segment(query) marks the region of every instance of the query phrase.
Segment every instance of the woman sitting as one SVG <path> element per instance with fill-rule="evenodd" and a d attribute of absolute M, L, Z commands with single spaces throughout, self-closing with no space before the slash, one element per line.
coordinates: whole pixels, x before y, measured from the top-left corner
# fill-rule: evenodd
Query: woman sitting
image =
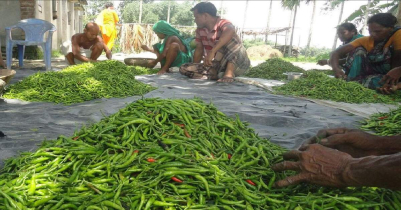
<path fill-rule="evenodd" d="M 343 23 L 337 27 L 337 34 L 338 38 L 344 43 L 342 45 L 348 44 L 356 39 L 363 37 L 363 35 L 359 34 L 355 25 L 351 23 Z M 345 72 L 349 71 L 350 67 L 345 65 L 348 58 L 352 59 L 353 55 L 352 51 L 343 58 L 339 60 L 339 63 L 343 68 Z M 319 60 L 318 63 L 320 66 L 327 65 L 329 60 L 324 59 L 326 60 Z"/>
<path fill-rule="evenodd" d="M 400 28 L 396 27 L 397 19 L 392 15 L 388 13 L 380 13 L 371 17 L 368 21 L 368 25 L 370 36 L 357 39 L 350 43 L 340 47 L 331 54 L 330 63 L 337 78 L 343 78 L 348 80 L 346 81 L 357 81 L 366 87 L 373 89 L 377 89 L 383 93 L 390 93 L 400 88 L 401 86 L 398 81 L 401 76 L 401 32 Z M 339 62 L 340 58 L 353 51 L 354 51 L 354 59 L 347 59 L 346 66 L 350 66 L 349 70 L 344 73 L 340 67 Z"/>
<path fill-rule="evenodd" d="M 158 74 L 162 74 L 167 73 L 170 67 L 179 67 L 185 63 L 192 62 L 192 55 L 191 50 L 188 43 L 186 43 L 180 34 L 180 32 L 165 21 L 159 21 L 153 26 L 153 30 L 159 38 L 163 40 L 162 44 L 158 43 L 154 45 L 152 50 L 147 45 L 142 45 L 142 49 L 148 51 L 155 53 L 157 55 L 157 59 L 149 62 L 147 67 L 152 68 L 160 61 L 162 67 Z"/>

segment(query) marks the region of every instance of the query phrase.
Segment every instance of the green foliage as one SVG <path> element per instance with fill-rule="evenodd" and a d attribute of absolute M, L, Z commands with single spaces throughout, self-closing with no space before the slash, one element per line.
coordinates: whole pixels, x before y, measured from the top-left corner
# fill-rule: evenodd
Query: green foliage
<path fill-rule="evenodd" d="M 186 2 L 179 4 L 176 10 L 177 10 L 174 14 L 171 19 L 171 23 L 175 25 L 192 26 L 195 24 L 193 14 L 190 10 L 193 6 L 191 2 L 186 1 Z"/>
<path fill-rule="evenodd" d="M 308 62 L 315 63 L 320 60 L 326 60 L 330 58 L 330 56 L 331 50 L 327 48 L 321 48 L 311 47 L 308 49 L 304 48 L 300 50 L 300 53 L 301 55 L 297 57 L 288 57 L 282 58 L 285 60 L 291 62 Z"/>
<path fill-rule="evenodd" d="M 374 114 L 367 119 L 363 122 L 361 128 L 365 130 L 369 130 L 373 131 L 378 135 L 382 136 L 386 136 L 401 135 L 401 107 L 397 107 L 399 108 L 389 111 L 391 112 L 385 113 L 380 113 Z"/>
<path fill-rule="evenodd" d="M 324 72 L 311 71 L 313 72 L 306 72 L 301 79 L 291 81 L 281 86 L 274 87 L 275 92 L 278 94 L 289 95 L 301 97 L 306 97 L 316 99 L 330 100 L 332 101 L 352 103 L 384 103 L 391 104 L 401 101 L 401 95 L 400 91 L 394 95 L 383 95 L 378 93 L 374 90 L 369 89 L 356 82 L 347 82 L 343 80 L 328 77 Z"/>
<path fill-rule="evenodd" d="M 59 58 L 57 57 L 62 57 L 63 56 L 61 52 L 59 51 L 61 50 L 52 50 L 52 57 Z"/>
<path fill-rule="evenodd" d="M 178 3 L 174 1 L 170 1 L 170 23 L 174 25 L 183 25 L 190 26 L 194 25 L 194 18 L 192 13 L 190 10 L 193 6 L 191 2 Z M 141 23 L 153 24 L 159 20 L 167 20 L 168 9 L 169 3 L 168 1 L 164 1 L 155 3 L 153 2 L 143 4 L 142 15 Z M 122 18 L 123 22 L 128 23 L 135 23 L 139 21 L 139 1 L 133 1 L 133 2 L 126 4 L 122 12 Z"/>
<path fill-rule="evenodd" d="M 315 57 L 322 54 L 330 53 L 331 51 L 331 49 L 327 48 L 319 48 L 315 47 L 311 47 L 309 48 L 303 48 L 300 50 L 300 54 L 306 56 Z"/>
<path fill-rule="evenodd" d="M 317 61 L 316 57 L 312 57 L 302 56 L 303 55 L 296 57 L 287 57 L 281 58 L 284 60 L 288 62 L 301 62 L 316 63 Z"/>
<path fill-rule="evenodd" d="M 44 56 L 43 52 L 41 48 L 37 46 L 25 46 L 25 50 L 24 59 L 32 60 L 43 59 L 44 57 Z"/>
<path fill-rule="evenodd" d="M 124 97 L 135 95 L 142 95 L 156 88 L 146 85 L 136 80 L 135 79 L 136 72 L 119 61 L 110 60 L 93 63 L 85 63 L 68 67 L 61 71 L 56 72 L 52 71 L 43 73 L 41 72 L 34 74 L 15 84 L 10 86 L 3 95 L 4 98 L 12 98 L 30 101 L 41 101 L 68 104 L 78 103 L 99 98 Z M 139 71 L 144 72 L 141 69 Z"/>
<path fill-rule="evenodd" d="M 251 68 L 244 76 L 248 77 L 257 78 L 269 79 L 276 80 L 283 80 L 287 78 L 288 77 L 282 73 L 291 72 L 306 72 L 302 68 L 295 66 L 289 62 L 283 60 L 279 58 L 272 58 L 256 66 Z"/>
<path fill-rule="evenodd" d="M 88 5 L 86 5 L 84 6 L 86 15 L 85 14 L 84 24 L 94 21 L 99 13 L 103 10 L 105 9 L 105 4 L 108 2 L 110 2 L 110 0 L 98 0 L 94 1 L 88 1 Z"/>
<path fill-rule="evenodd" d="M 397 11 L 399 0 L 393 0 L 389 2 L 383 3 L 385 4 L 380 4 L 380 0 L 372 0 L 370 5 L 368 17 L 375 14 L 385 12 L 389 12 L 395 14 Z M 347 17 L 343 22 L 353 22 L 357 25 L 365 21 L 364 19 L 366 10 L 367 10 L 368 4 L 360 6 L 360 8 L 356 10 Z"/>
<path fill-rule="evenodd" d="M 263 39 L 262 38 L 258 38 L 256 39 L 247 39 L 243 40 L 243 44 L 246 49 L 248 49 L 250 47 L 257 46 L 266 45 Z M 268 41 L 267 45 L 273 46 L 276 44 L 270 41 Z"/>

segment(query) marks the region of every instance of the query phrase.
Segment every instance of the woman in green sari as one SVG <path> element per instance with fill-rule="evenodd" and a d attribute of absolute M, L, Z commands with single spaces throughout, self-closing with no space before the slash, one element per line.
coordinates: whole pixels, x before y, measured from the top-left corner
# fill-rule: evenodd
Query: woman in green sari
<path fill-rule="evenodd" d="M 148 65 L 149 68 L 153 68 L 160 61 L 162 69 L 157 74 L 163 74 L 168 72 L 170 67 L 180 67 L 182 64 L 192 62 L 192 56 L 191 49 L 189 45 L 183 38 L 180 34 L 180 32 L 165 21 L 162 20 L 153 25 L 153 30 L 161 40 L 162 38 L 164 42 L 153 45 L 153 49 L 150 49 L 147 45 L 142 45 L 143 50 L 152 52 L 157 55 L 157 59 L 149 62 Z"/>

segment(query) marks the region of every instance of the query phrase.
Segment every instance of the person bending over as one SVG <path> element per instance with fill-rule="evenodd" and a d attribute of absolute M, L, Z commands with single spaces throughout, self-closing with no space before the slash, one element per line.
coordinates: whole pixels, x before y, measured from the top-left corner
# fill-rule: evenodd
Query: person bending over
<path fill-rule="evenodd" d="M 194 54 L 194 63 L 185 64 L 181 66 L 180 73 L 194 79 L 208 79 L 217 80 L 220 82 L 233 82 L 234 77 L 242 75 L 249 69 L 250 61 L 247 55 L 246 50 L 237 34 L 236 34 L 234 25 L 229 21 L 216 16 L 217 11 L 216 7 L 210 2 L 201 2 L 191 9 L 193 13 L 197 27 L 196 34 L 196 48 Z M 203 64 L 200 63 L 204 56 Z"/>
<path fill-rule="evenodd" d="M 156 60 L 149 61 L 147 67 L 152 68 L 160 61 L 162 69 L 157 74 L 162 74 L 167 73 L 170 67 L 179 67 L 185 63 L 192 62 L 192 56 L 191 49 L 189 45 L 183 38 L 178 30 L 173 27 L 165 21 L 161 20 L 156 23 L 153 27 L 153 31 L 156 33 L 159 38 L 163 40 L 162 44 L 158 43 L 154 45 L 152 50 L 148 46 L 144 45 L 141 46 L 143 50 L 153 52 L 158 56 Z"/>
<path fill-rule="evenodd" d="M 78 33 L 72 36 L 71 41 L 67 41 L 62 44 L 61 49 L 69 65 L 79 64 L 83 62 L 92 62 L 96 61 L 101 54 L 103 50 L 106 52 L 106 57 L 109 59 L 113 58 L 111 52 L 100 36 L 98 36 L 99 32 L 99 26 L 95 23 L 87 23 L 83 33 Z"/>

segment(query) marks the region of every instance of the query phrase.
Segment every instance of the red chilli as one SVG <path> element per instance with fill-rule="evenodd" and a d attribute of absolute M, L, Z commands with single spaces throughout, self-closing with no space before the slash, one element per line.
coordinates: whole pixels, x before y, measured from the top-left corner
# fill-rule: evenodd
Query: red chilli
<path fill-rule="evenodd" d="M 256 184 L 249 179 L 247 179 L 246 182 L 254 186 L 256 186 Z"/>
<path fill-rule="evenodd" d="M 72 139 L 72 140 L 76 140 L 81 136 L 77 136 Z"/>
<path fill-rule="evenodd" d="M 171 179 L 176 182 L 181 183 L 183 183 L 183 181 L 175 177 L 172 177 Z"/>
<path fill-rule="evenodd" d="M 152 158 L 148 158 L 147 161 L 151 163 L 155 162 L 156 160 Z"/>
<path fill-rule="evenodd" d="M 191 136 L 185 128 L 184 129 L 184 133 L 187 138 L 191 138 Z"/>
<path fill-rule="evenodd" d="M 377 119 L 382 120 L 388 118 L 388 116 L 382 116 L 384 117 L 380 117 Z"/>
<path fill-rule="evenodd" d="M 232 155 L 230 154 L 226 154 L 228 155 L 228 159 L 231 159 L 232 157 Z"/>

